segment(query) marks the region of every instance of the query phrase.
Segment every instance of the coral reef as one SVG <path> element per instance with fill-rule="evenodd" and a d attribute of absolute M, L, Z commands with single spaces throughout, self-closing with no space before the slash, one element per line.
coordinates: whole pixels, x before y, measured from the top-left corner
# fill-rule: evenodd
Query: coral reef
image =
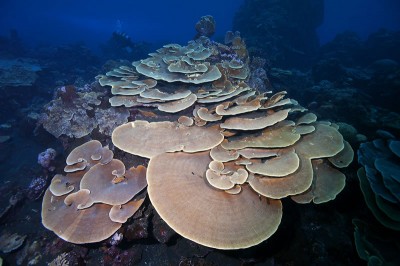
<path fill-rule="evenodd" d="M 20 256 L 20 264 L 49 262 L 68 265 L 93 264 L 128 265 L 140 261 L 155 264 L 232 264 L 236 263 L 251 264 L 265 263 L 286 265 L 339 263 L 355 265 L 357 260 L 349 235 L 353 227 L 348 219 L 365 211 L 352 194 L 359 191 L 354 167 L 348 167 L 354 156 L 352 148 L 366 140 L 367 131 L 377 127 L 399 129 L 399 114 L 395 109 L 390 113 L 381 106 L 392 95 L 398 81 L 399 64 L 396 58 L 366 57 L 364 53 L 377 46 L 379 37 L 389 41 L 387 48 L 396 41 L 394 35 L 379 33 L 364 42 L 349 34 L 324 47 L 318 63 L 309 72 L 273 67 L 279 59 L 298 53 L 288 64 L 298 65 L 301 57 L 315 55 L 299 53 L 294 42 L 279 51 L 273 50 L 278 43 L 273 43 L 266 59 L 253 55 L 264 55 L 249 41 L 253 53 L 251 58 L 244 40 L 238 32 L 227 32 L 224 45 L 209 39 L 215 29 L 215 22 L 207 15 L 198 22 L 196 39 L 184 45 L 168 44 L 138 61 L 109 61 L 100 73 L 93 67 L 84 74 L 102 73 L 93 84 L 76 77 L 87 64 L 79 64 L 73 72 L 57 75 L 57 87 L 52 101 L 43 109 L 39 122 L 52 136 L 38 128 L 36 137 L 43 143 L 33 156 L 51 146 L 61 152 L 54 161 L 52 152 L 47 150 L 37 159 L 41 167 L 22 168 L 25 178 L 22 192 L 12 191 L 15 195 L 0 217 L 5 226 L 11 227 L 13 222 L 26 225 L 39 221 L 40 212 L 30 205 L 20 204 L 26 195 L 30 203 L 44 195 L 42 205 L 42 221 L 47 229 L 28 235 L 23 248 L 3 256 L 8 264 Z M 355 220 L 357 250 L 362 258 L 372 262 L 395 262 L 396 251 L 387 246 L 398 246 L 397 235 L 390 229 L 384 229 L 371 219 Z M 25 119 L 7 120 L 6 125 L 30 128 L 44 99 L 32 101 L 31 106 L 14 105 Z M 19 150 L 15 145 L 19 140 L 12 129 L 0 129 L 5 142 L 0 144 L 2 163 L 10 160 L 7 150 Z M 52 54 L 75 57 L 92 58 L 84 49 L 76 46 L 55 49 Z M 376 213 L 381 212 L 396 222 L 397 216 L 379 201 L 371 188 Z M 113 36 L 127 53 L 114 53 L 131 59 L 132 54 L 123 46 L 127 36 L 119 32 Z M 382 193 L 387 187 L 379 169 L 374 169 Z M 46 192 L 48 171 L 42 168 L 58 169 Z M 60 168 L 63 155 L 73 147 L 78 147 L 68 154 L 63 174 Z M 43 252 L 27 251 L 37 240 Z M 282 9 L 260 28 L 282 16 Z M 249 248 L 243 251 L 221 252 L 215 249 L 236 249 Z M 49 139 L 61 142 L 64 148 L 49 143 Z M 276 1 L 247 1 L 268 5 Z M 333 200 L 324 206 L 302 205 L 306 203 L 321 204 Z M 137 191 L 144 186 L 145 179 L 149 187 L 141 193 Z M 4 184 L 1 193 L 16 184 Z M 308 110 L 287 95 L 302 101 Z M 55 79 L 50 74 L 46 70 L 46 79 Z M 372 184 L 367 172 L 364 181 Z M 102 242 L 94 245 L 75 245 L 95 242 Z M 390 158 L 397 162 L 398 158 L 391 153 Z M 66 66 L 71 67 L 72 61 L 66 60 Z M 375 167 L 375 163 L 367 160 L 370 167 Z M 373 147 L 382 145 L 378 142 L 372 142 Z M 355 50 L 360 53 L 350 59 Z M 125 165 L 140 165 L 129 169 Z M 381 87 L 379 98 L 375 93 Z M 388 107 L 397 106 L 388 102 Z"/>
<path fill-rule="evenodd" d="M 347 167 L 353 159 L 353 150 L 337 130 L 338 126 L 329 122 L 319 122 L 313 113 L 301 113 L 307 111 L 293 99 L 285 98 L 286 92 L 260 92 L 248 86 L 246 82 L 250 75 L 248 52 L 239 35 L 231 35 L 230 46 L 214 43 L 203 37 L 184 46 L 169 44 L 150 54 L 150 58 L 132 63 L 133 67 L 122 66 L 97 77 L 101 85 L 110 87 L 114 97 L 110 98 L 111 105 L 130 107 L 149 106 L 156 107 L 161 112 L 178 114 L 172 117 L 175 121 L 150 122 L 138 120 L 118 126 L 112 133 L 112 142 L 118 148 L 129 153 L 150 159 L 147 174 L 149 197 L 158 214 L 170 227 L 183 236 L 203 245 L 221 249 L 238 249 L 256 245 L 268 238 L 278 229 L 282 216 L 282 204 L 280 199 L 290 196 L 298 203 L 323 203 L 335 198 L 345 185 L 345 176 L 337 169 Z M 226 56 L 227 50 L 233 56 Z M 210 216 L 219 216 L 212 220 Z"/>

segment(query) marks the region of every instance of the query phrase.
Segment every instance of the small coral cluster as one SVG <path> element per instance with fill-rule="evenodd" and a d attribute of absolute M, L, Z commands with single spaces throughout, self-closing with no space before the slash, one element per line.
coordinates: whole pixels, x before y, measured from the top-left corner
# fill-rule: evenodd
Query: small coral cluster
<path fill-rule="evenodd" d="M 50 186 L 45 193 L 42 205 L 42 221 L 44 226 L 51 230 L 64 240 L 74 243 L 87 243 L 98 242 L 109 237 L 117 231 L 125 221 L 136 212 L 143 202 L 144 197 L 134 197 L 146 187 L 146 168 L 141 166 L 127 170 L 122 162 L 113 158 L 113 154 L 107 147 L 103 147 L 99 141 L 90 141 L 72 150 L 67 158 L 66 175 L 56 175 L 52 180 Z"/>
<path fill-rule="evenodd" d="M 42 152 L 38 155 L 38 164 L 39 164 L 45 169 L 53 170 L 49 168 L 51 168 L 51 164 L 54 160 L 57 154 L 55 150 L 51 148 L 49 148 Z"/>
<path fill-rule="evenodd" d="M 118 125 L 128 121 L 129 113 L 127 110 L 112 108 L 102 109 L 98 107 L 101 103 L 100 97 L 104 94 L 93 91 L 84 93 L 82 92 L 77 92 L 70 86 L 66 86 L 63 92 L 58 95 L 56 99 L 47 104 L 39 120 L 39 124 L 43 125 L 46 130 L 57 138 L 63 135 L 70 137 L 80 138 L 89 135 L 97 126 L 100 133 L 110 136 L 113 129 Z"/>
<path fill-rule="evenodd" d="M 46 178 L 42 177 L 36 177 L 34 178 L 33 178 L 27 189 L 27 197 L 31 200 L 35 200 L 39 199 L 46 189 L 48 184 Z"/>

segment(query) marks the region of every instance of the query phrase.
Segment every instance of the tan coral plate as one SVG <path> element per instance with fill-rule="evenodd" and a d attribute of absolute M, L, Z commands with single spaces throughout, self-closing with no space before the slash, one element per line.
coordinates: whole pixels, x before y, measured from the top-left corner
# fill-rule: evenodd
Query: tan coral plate
<path fill-rule="evenodd" d="M 204 176 L 211 159 L 208 152 L 202 152 L 190 154 L 179 152 L 161 154 L 151 159 L 148 168 L 148 193 L 151 201 L 157 211 L 170 227 L 183 236 L 202 245 L 220 249 L 236 249 L 245 248 L 256 245 L 268 238 L 276 231 L 280 223 L 282 215 L 282 206 L 280 200 L 273 200 L 260 197 L 247 186 L 242 186 L 242 191 L 236 196 L 213 188 L 206 183 Z"/>

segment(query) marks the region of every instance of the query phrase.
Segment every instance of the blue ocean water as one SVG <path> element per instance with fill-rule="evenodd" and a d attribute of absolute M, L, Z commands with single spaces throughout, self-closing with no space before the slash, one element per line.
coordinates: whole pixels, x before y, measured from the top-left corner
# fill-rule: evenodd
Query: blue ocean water
<path fill-rule="evenodd" d="M 223 36 L 225 32 L 232 29 L 232 18 L 244 0 L 226 1 L 201 1 L 201 5 L 190 1 L 184 2 L 175 0 L 171 1 L 138 1 L 118 0 L 112 4 L 108 1 L 95 1 L 75 2 L 42 0 L 33 2 L 5 0 L 1 2 L 0 33 L 6 36 L 11 28 L 15 28 L 28 44 L 48 43 L 53 44 L 62 44 L 80 41 L 84 41 L 89 47 L 98 48 L 98 43 L 106 41 L 111 33 L 117 29 L 118 20 L 121 24 L 121 29 L 129 35 L 134 41 L 161 42 L 172 42 L 184 43 L 193 36 L 193 26 L 200 16 L 209 14 L 215 17 L 218 25 L 217 35 Z M 366 38 L 369 34 L 381 28 L 392 30 L 397 30 L 400 23 L 397 13 L 399 6 L 398 2 L 394 0 L 379 1 L 375 0 L 361 1 L 362 0 L 344 1 L 326 0 L 324 4 L 324 21 L 318 30 L 322 44 L 332 40 L 335 35 L 346 30 L 356 31 L 362 38 Z"/>
<path fill-rule="evenodd" d="M 341 1 L 327 0 L 137 1 L 57 1 L 41 0 L 35 1 L 1 0 L 0 9 L 0 265 L 176 265 L 366 265 L 395 265 L 399 264 L 400 196 L 399 179 L 400 97 L 400 3 L 395 0 L 363 0 Z M 244 139 L 250 140 L 293 120 L 299 129 L 299 141 L 308 141 L 313 135 L 310 128 L 330 128 L 331 140 L 340 132 L 342 146 L 338 151 L 315 158 L 294 143 L 281 146 L 246 146 L 268 154 L 258 161 L 268 166 L 264 173 L 253 172 L 247 164 L 256 164 L 258 157 L 238 162 L 233 167 L 222 160 L 228 172 L 217 174 L 231 177 L 238 167 L 249 175 L 242 183 L 234 183 L 242 198 L 251 190 L 255 206 L 275 206 L 264 219 L 255 214 L 266 210 L 251 211 L 251 207 L 221 209 L 224 201 L 217 194 L 227 193 L 207 179 L 206 170 L 217 171 L 210 165 L 198 174 L 194 156 L 208 152 L 220 143 L 210 144 L 205 148 L 187 152 L 180 136 L 175 147 L 165 151 L 185 155 L 187 176 L 200 176 L 216 194 L 199 193 L 200 189 L 187 190 L 196 195 L 185 199 L 198 214 L 197 222 L 188 220 L 193 216 L 177 209 L 173 219 L 162 210 L 179 206 L 168 193 L 161 201 L 153 194 L 166 192 L 154 187 L 154 175 L 148 177 L 149 188 L 133 194 L 129 202 L 144 200 L 137 211 L 124 222 L 106 221 L 101 228 L 100 209 L 128 203 L 101 199 L 82 216 L 72 218 L 76 213 L 63 202 L 65 196 L 85 187 L 64 169 L 68 155 L 76 148 L 92 140 L 100 141 L 100 148 L 85 148 L 77 162 L 67 163 L 75 167 L 90 162 L 76 173 L 81 178 L 94 169 L 109 166 L 110 152 L 128 168 L 135 166 L 153 167 L 159 160 L 150 151 L 172 142 L 175 135 L 165 128 L 162 135 L 149 128 L 128 142 L 145 143 L 144 151 L 122 147 L 112 134 L 114 129 L 126 123 L 145 120 L 153 125 L 168 121 L 186 129 L 190 117 L 194 118 L 193 127 L 226 129 L 223 138 L 228 142 Z M 292 158 L 297 156 L 304 167 L 304 158 L 312 159 L 314 173 L 308 173 L 307 190 L 287 185 L 289 192 L 273 196 L 257 188 L 254 176 L 268 176 L 278 183 L 285 183 L 285 177 L 299 173 L 300 165 L 285 174 L 270 175 L 272 168 L 285 168 L 278 158 Z M 286 117 L 265 126 L 258 122 L 246 129 L 248 121 L 262 114 L 268 116 L 283 113 L 290 108 Z M 320 122 L 298 122 L 305 113 L 314 113 Z M 250 244 L 241 242 L 241 232 L 248 232 L 248 227 L 255 228 L 256 236 L 244 237 Z M 224 148 L 244 160 L 245 148 Z M 178 185 L 169 187 L 170 194 L 187 196 Z M 216 119 L 207 122 L 198 110 L 202 108 Z M 336 177 L 337 183 L 319 181 L 318 168 L 322 177 Z M 58 182 L 63 190 L 74 187 L 64 195 L 55 194 Z M 218 213 L 213 212 L 214 198 L 222 201 Z M 125 173 L 110 182 L 115 185 L 129 177 Z M 239 118 L 240 124 L 229 127 L 230 118 Z M 206 139 L 195 139 L 205 144 L 214 137 L 208 134 Z M 218 243 L 213 242 L 213 234 L 206 236 L 214 229 Z M 53 178 L 58 174 L 64 175 L 62 181 Z M 211 205 L 200 209 L 203 200 Z M 225 221 L 223 215 L 230 217 L 233 212 L 236 216 Z M 295 150 L 291 153 L 286 148 L 292 144 Z M 152 170 L 159 175 L 171 172 Z M 250 213 L 257 218 L 248 217 L 242 213 Z M 170 110 L 183 103 L 178 111 Z M 196 224 L 207 224 L 199 230 Z M 238 111 L 244 104 L 248 110 Z M 328 140 L 320 146 L 329 146 Z"/>

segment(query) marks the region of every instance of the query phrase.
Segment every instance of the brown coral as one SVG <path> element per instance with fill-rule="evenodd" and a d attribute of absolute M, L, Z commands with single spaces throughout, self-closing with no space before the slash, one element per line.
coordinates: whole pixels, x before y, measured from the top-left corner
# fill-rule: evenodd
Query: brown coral
<path fill-rule="evenodd" d="M 151 160 L 148 168 L 149 196 L 160 216 L 177 232 L 185 237 L 203 245 L 223 249 L 232 249 L 249 247 L 257 244 L 266 239 L 275 232 L 281 220 L 282 208 L 280 201 L 263 198 L 259 198 L 257 194 L 252 192 L 248 186 L 244 186 L 242 192 L 236 195 L 232 195 L 209 187 L 204 180 L 205 171 L 211 160 L 207 151 L 193 154 L 183 153 L 170 153 L 158 155 Z"/>

